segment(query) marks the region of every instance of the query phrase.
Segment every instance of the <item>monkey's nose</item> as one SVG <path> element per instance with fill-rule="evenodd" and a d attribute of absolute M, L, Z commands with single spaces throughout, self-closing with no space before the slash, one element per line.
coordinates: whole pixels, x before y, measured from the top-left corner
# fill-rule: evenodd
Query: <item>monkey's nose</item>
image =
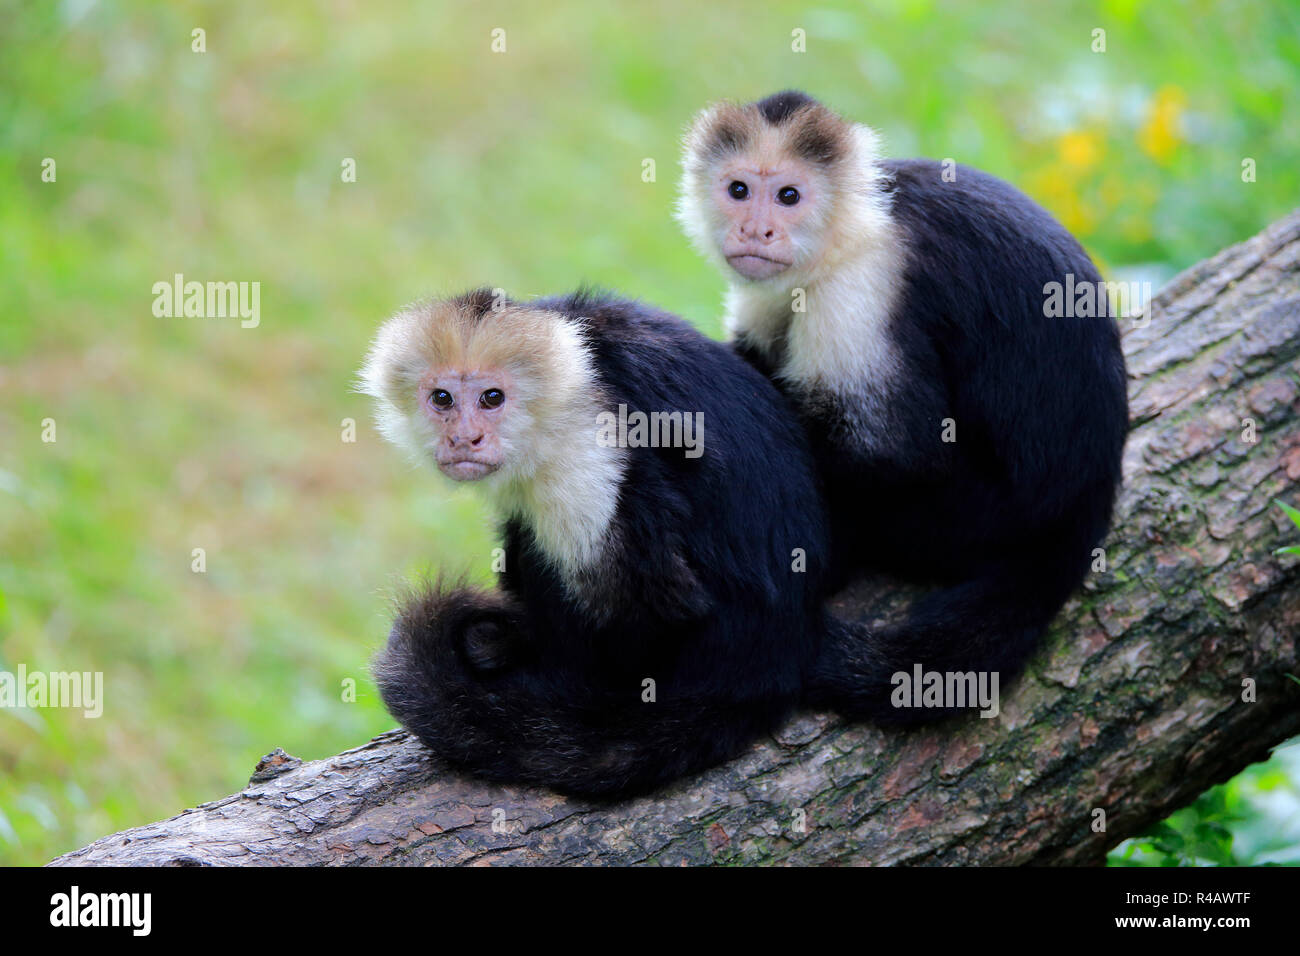
<path fill-rule="evenodd" d="M 456 448 L 464 446 L 478 447 L 485 436 L 484 433 L 479 433 L 477 436 L 453 434 L 448 436 L 448 441 L 451 447 Z"/>

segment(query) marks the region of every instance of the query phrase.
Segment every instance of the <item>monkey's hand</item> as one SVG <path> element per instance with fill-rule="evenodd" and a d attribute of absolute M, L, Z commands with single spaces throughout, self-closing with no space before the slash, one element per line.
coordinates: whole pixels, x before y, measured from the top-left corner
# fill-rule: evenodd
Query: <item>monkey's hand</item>
<path fill-rule="evenodd" d="M 566 671 L 553 672 L 538 665 L 526 619 L 518 606 L 505 593 L 431 585 L 405 601 L 391 631 L 386 647 L 375 657 L 371 670 L 388 711 L 438 755 L 458 765 L 497 779 L 549 779 L 572 761 L 584 766 L 583 754 L 603 746 L 609 731 L 605 720 L 579 718 L 570 713 L 594 695 L 578 681 L 570 684 Z M 584 747 L 571 742 L 575 732 L 584 738 Z"/>
<path fill-rule="evenodd" d="M 454 765 L 492 780 L 541 784 L 567 793 L 602 796 L 645 790 L 697 768 L 725 759 L 773 722 L 772 706 L 702 698 L 698 694 L 667 696 L 651 705 L 643 701 L 638 681 L 595 680 L 580 668 L 546 661 L 532 649 L 532 637 L 518 607 L 502 592 L 431 588 L 408 601 L 394 625 L 386 648 L 376 657 L 372 671 L 388 711 L 435 754 Z"/>
<path fill-rule="evenodd" d="M 502 672 L 522 662 L 529 654 L 531 644 L 524 615 L 511 598 L 499 591 L 486 591 L 470 588 L 448 588 L 440 584 L 431 584 L 406 600 L 392 628 L 387 649 L 376 661 L 377 676 L 381 666 L 415 667 L 433 672 L 461 671 L 484 677 Z"/>

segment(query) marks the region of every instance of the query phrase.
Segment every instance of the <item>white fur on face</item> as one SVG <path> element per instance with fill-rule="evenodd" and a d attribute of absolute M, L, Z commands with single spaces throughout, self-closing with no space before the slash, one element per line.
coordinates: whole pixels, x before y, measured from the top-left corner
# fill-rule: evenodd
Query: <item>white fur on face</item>
<path fill-rule="evenodd" d="M 722 106 L 702 112 L 687 137 L 677 217 L 693 244 L 728 274 L 732 282 L 725 299 L 724 325 L 732 337 L 742 336 L 773 359 L 783 336 L 785 348 L 778 376 L 798 389 L 822 389 L 846 396 L 885 386 L 898 370 L 897 350 L 890 339 L 889 320 L 901 295 L 906 255 L 904 243 L 892 219 L 885 193 L 886 175 L 878 164 L 879 139 L 868 126 L 849 124 L 849 155 L 826 171 L 818 185 L 821 210 L 801 223 L 793 238 L 799 251 L 793 266 L 770 279 L 748 280 L 734 274 L 722 256 L 721 243 L 729 224 L 719 206 L 714 182 L 736 164 L 768 168 L 784 163 L 805 171 L 812 165 L 788 154 L 782 129 L 754 120 L 753 146 L 740 153 L 710 158 L 701 147 Z M 804 312 L 794 312 L 795 290 L 802 290 Z"/>
<path fill-rule="evenodd" d="M 359 390 L 375 398 L 376 420 L 382 435 L 422 460 L 430 460 L 439 435 L 422 408 L 421 382 L 434 370 L 476 374 L 502 368 L 515 385 L 498 433 L 506 455 L 500 470 L 481 480 L 503 514 L 517 516 L 530 527 L 541 549 L 568 580 L 600 559 L 607 544 L 625 468 L 624 450 L 597 444 L 597 414 L 606 406 L 592 356 L 574 323 L 558 314 L 511 304 L 478 318 L 453 301 L 416 304 L 401 311 L 380 328 L 361 373 Z"/>
<path fill-rule="evenodd" d="M 683 174 L 674 214 L 695 249 L 726 272 L 731 271 L 722 252 L 723 244 L 734 222 L 728 214 L 735 209 L 724 188 L 734 179 L 752 183 L 755 172 L 773 176 L 782 183 L 800 183 L 806 196 L 812 197 L 813 212 L 805 215 L 805 209 L 791 210 L 791 217 L 800 219 L 798 227 L 790 229 L 796 266 L 809 266 L 819 250 L 819 244 L 809 240 L 825 230 L 829 218 L 828 201 L 837 188 L 834 180 L 814 164 L 790 155 L 786 148 L 785 133 L 760 121 L 751 123 L 754 145 L 742 151 L 720 156 L 702 155 L 709 127 L 721 107 L 704 111 L 696 121 L 686 140 L 683 161 Z M 782 282 L 788 273 L 757 282 Z M 755 195 L 752 200 L 764 201 L 768 197 Z"/>

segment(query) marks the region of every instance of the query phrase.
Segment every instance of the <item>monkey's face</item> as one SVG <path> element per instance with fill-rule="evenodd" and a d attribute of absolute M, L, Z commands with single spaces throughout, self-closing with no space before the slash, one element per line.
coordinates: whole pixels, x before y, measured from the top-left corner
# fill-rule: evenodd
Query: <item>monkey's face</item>
<path fill-rule="evenodd" d="M 859 212 L 871 212 L 878 200 L 874 197 L 876 140 L 870 128 L 849 123 L 807 96 L 790 90 L 753 104 L 717 103 L 698 113 L 684 139 L 682 188 L 676 214 L 691 241 L 700 251 L 744 280 L 773 290 L 814 283 L 840 257 L 845 244 L 859 241 Z"/>
<path fill-rule="evenodd" d="M 811 234 L 815 229 L 826 186 L 810 165 L 788 158 L 765 162 L 753 157 L 740 156 L 720 165 L 713 178 L 711 199 L 721 225 L 720 252 L 730 267 L 745 279 L 761 280 L 780 275 L 793 267 L 807 265 Z"/>
<path fill-rule="evenodd" d="M 431 371 L 420 383 L 420 406 L 433 427 L 435 438 L 432 454 L 441 472 L 456 481 L 475 481 L 496 472 L 506 460 L 507 444 L 503 434 L 512 410 L 513 382 L 510 375 L 501 369 L 467 369 L 448 368 Z"/>
<path fill-rule="evenodd" d="M 361 372 L 360 390 L 376 398 L 376 421 L 383 435 L 423 462 L 431 459 L 445 475 L 456 481 L 482 481 L 495 494 L 514 496 L 524 493 L 539 475 L 570 463 L 573 441 L 590 436 L 602 400 L 592 356 L 579 325 L 558 313 L 523 306 L 498 297 L 491 289 L 481 289 L 456 298 L 416 303 L 398 312 L 380 328 Z"/>

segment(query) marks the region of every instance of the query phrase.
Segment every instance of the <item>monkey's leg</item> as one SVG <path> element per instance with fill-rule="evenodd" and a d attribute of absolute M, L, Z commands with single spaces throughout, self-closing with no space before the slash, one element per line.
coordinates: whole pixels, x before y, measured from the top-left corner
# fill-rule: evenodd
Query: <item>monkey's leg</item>
<path fill-rule="evenodd" d="M 377 669 L 388 660 L 409 674 L 408 665 L 434 664 L 439 649 L 454 655 L 459 664 L 473 672 L 487 675 L 520 662 L 528 653 L 530 644 L 524 612 L 510 596 L 502 592 L 463 587 L 447 587 L 440 582 L 430 584 L 406 599 L 390 634 L 388 649 L 376 660 L 377 678 L 383 679 Z"/>
<path fill-rule="evenodd" d="M 532 644 L 525 621 L 504 594 L 462 590 L 427 592 L 409 603 L 394 625 L 387 648 L 375 659 L 374 674 L 388 711 L 439 756 L 471 772 L 494 780 L 531 783 L 574 794 L 608 796 L 643 791 L 730 757 L 780 717 L 786 701 L 718 701 L 661 688 L 656 701 L 643 700 L 640 684 L 629 681 L 625 686 L 600 686 L 572 665 L 558 665 Z M 512 663 L 484 668 L 478 661 L 502 658 Z"/>

